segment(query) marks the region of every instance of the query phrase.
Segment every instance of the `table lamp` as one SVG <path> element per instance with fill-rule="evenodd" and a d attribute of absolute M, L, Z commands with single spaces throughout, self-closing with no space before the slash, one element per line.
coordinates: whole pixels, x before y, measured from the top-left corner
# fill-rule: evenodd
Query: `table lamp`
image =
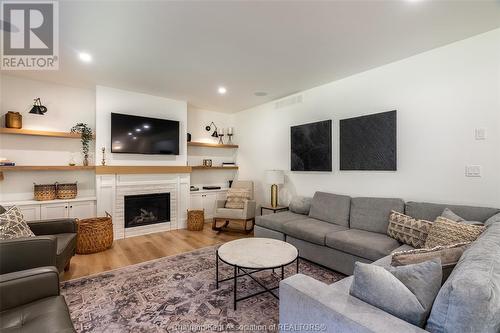
<path fill-rule="evenodd" d="M 278 206 L 278 185 L 280 184 L 284 184 L 284 171 L 282 170 L 267 170 L 266 173 L 266 179 L 268 184 L 272 184 L 271 189 L 271 206 L 274 208 Z"/>

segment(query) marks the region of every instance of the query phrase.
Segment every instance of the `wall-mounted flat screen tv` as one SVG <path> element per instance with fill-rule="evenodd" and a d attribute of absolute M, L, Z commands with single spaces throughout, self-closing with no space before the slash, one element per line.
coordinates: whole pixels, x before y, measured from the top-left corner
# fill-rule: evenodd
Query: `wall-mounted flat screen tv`
<path fill-rule="evenodd" d="M 383 171 L 397 171 L 397 111 L 392 111 L 340 120 L 340 170 L 360 170 Z"/>
<path fill-rule="evenodd" d="M 300 125 L 291 127 L 291 171 L 332 171 L 332 120 L 328 120 L 318 122 Z"/>
<path fill-rule="evenodd" d="M 145 117 L 123 114 L 111 113 L 111 149 L 112 153 L 147 154 L 179 155 L 179 122 L 177 121 Z"/>

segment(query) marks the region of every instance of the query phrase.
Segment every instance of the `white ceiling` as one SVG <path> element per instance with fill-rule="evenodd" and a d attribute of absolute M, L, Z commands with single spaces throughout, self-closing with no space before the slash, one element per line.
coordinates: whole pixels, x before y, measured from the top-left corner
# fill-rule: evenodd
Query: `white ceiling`
<path fill-rule="evenodd" d="M 11 72 L 11 74 L 77 86 L 93 87 L 98 84 L 184 100 L 195 106 L 215 111 L 234 112 L 357 73 L 496 28 L 500 26 L 500 1 L 477 1 L 397 0 L 391 1 L 275 2 L 225 2 L 203 1 L 177 2 L 155 1 L 60 1 L 60 70 L 56 72 Z M 86 65 L 78 60 L 76 54 L 82 50 L 92 53 L 94 62 Z M 227 87 L 228 95 L 220 96 L 215 92 L 220 84 Z M 253 96 L 256 91 L 268 92 L 266 97 Z"/>

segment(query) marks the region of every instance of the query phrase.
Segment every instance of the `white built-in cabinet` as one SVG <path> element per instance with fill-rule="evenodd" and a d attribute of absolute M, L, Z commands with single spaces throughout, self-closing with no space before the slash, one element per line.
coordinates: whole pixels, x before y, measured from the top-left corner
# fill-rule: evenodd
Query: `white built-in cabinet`
<path fill-rule="evenodd" d="M 22 206 L 18 206 L 18 207 L 23 215 L 25 220 L 27 221 L 40 220 L 40 205 L 26 205 Z"/>
<path fill-rule="evenodd" d="M 213 218 L 215 211 L 216 200 L 226 200 L 227 193 L 227 189 L 223 189 L 219 190 L 210 190 L 191 192 L 190 195 L 190 209 L 204 209 L 204 215 L 205 219 Z"/>
<path fill-rule="evenodd" d="M 35 201 L 27 201 L 4 203 L 1 204 L 6 207 L 17 206 L 23 215 L 25 220 L 30 221 L 63 218 L 79 218 L 77 219 L 91 218 L 96 216 L 96 202 L 95 198 L 77 198 L 79 199 L 65 200 L 61 200 L 43 201 L 39 202 Z"/>

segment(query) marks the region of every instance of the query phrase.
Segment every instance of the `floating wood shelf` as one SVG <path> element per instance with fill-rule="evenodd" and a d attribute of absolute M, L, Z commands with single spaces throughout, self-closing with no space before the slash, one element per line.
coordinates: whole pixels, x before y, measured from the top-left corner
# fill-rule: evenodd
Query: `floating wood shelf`
<path fill-rule="evenodd" d="M 222 144 L 214 143 L 196 142 L 188 142 L 187 145 L 190 146 L 204 147 L 219 148 L 237 148 L 240 146 L 233 144 Z"/>
<path fill-rule="evenodd" d="M 238 168 L 238 166 L 223 167 L 221 166 L 208 167 L 204 166 L 192 166 L 192 169 L 195 170 L 232 170 L 237 170 Z"/>
<path fill-rule="evenodd" d="M 0 128 L 0 134 L 26 135 L 33 136 L 55 137 L 60 138 L 69 138 L 78 139 L 82 136 L 78 133 L 65 132 L 49 131 L 22 129 L 4 128 Z"/>
<path fill-rule="evenodd" d="M 3 172 L 15 172 L 36 171 L 69 171 L 90 170 L 94 170 L 96 166 L 0 166 L 0 181 L 4 179 Z"/>
<path fill-rule="evenodd" d="M 94 170 L 96 166 L 19 166 L 15 165 L 17 166 L 0 166 L 0 172 L 15 171 L 67 171 L 88 170 Z"/>
<path fill-rule="evenodd" d="M 191 166 L 95 166 L 96 174 L 152 174 L 175 173 L 191 173 Z"/>

